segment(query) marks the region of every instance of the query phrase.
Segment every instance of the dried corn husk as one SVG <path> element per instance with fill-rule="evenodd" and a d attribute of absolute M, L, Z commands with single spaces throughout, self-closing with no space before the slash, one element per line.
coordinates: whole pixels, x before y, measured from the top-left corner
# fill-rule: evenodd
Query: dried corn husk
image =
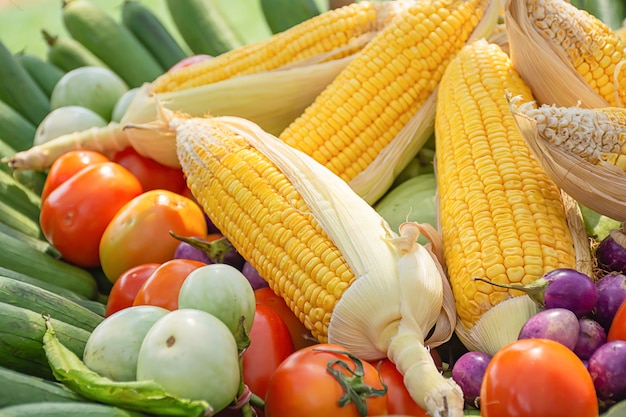
<path fill-rule="evenodd" d="M 542 17 L 541 8 L 545 3 L 557 4 L 564 12 L 550 17 L 556 20 L 564 18 L 571 19 L 577 16 L 584 20 L 583 14 L 595 19 L 584 11 L 578 9 L 564 0 L 506 0 L 505 7 L 505 22 L 508 36 L 509 52 L 513 65 L 531 89 L 539 104 L 554 104 L 565 107 L 576 106 L 579 102 L 582 107 L 608 107 L 610 104 L 590 86 L 588 82 L 578 73 L 562 49 L 554 44 L 534 20 L 528 17 L 529 9 Z M 587 33 L 590 42 L 600 42 L 600 39 L 594 39 L 592 34 Z M 584 28 L 580 25 L 575 27 L 579 35 Z M 573 39 L 576 33 L 562 34 Z M 619 65 L 617 65 L 615 77 L 619 76 Z M 539 2 L 539 7 L 532 7 Z"/>
<path fill-rule="evenodd" d="M 529 147 L 540 163 L 547 175 L 566 193 L 580 203 L 599 213 L 620 221 L 626 221 L 626 172 L 611 164 L 595 165 L 547 141 L 539 135 L 536 121 L 532 118 L 519 111 L 517 98 L 508 97 L 510 108 L 517 126 Z"/>

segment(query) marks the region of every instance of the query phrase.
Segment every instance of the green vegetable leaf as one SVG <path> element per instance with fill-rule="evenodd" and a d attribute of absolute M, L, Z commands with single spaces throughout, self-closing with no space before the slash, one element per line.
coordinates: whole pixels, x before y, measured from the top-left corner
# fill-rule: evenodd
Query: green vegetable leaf
<path fill-rule="evenodd" d="M 49 317 L 45 317 L 46 325 L 46 331 L 43 338 L 43 345 L 49 364 L 56 379 L 68 388 L 88 399 L 130 410 L 157 415 L 186 417 L 213 416 L 213 410 L 206 401 L 198 401 L 178 398 L 165 392 L 162 387 L 153 381 L 130 381 L 118 382 L 102 376 L 88 368 L 81 359 L 63 345 L 57 338 L 50 322 Z"/>

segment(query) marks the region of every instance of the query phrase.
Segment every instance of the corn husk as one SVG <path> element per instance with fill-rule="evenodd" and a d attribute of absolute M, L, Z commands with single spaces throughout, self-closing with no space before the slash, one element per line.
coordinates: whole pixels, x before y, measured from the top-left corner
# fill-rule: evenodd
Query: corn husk
<path fill-rule="evenodd" d="M 541 165 L 544 171 L 563 191 L 582 204 L 599 213 L 620 221 L 626 221 L 626 172 L 611 164 L 597 165 L 593 164 L 574 154 L 566 151 L 541 137 L 538 133 L 536 121 L 518 110 L 516 99 L 509 97 L 509 104 L 517 127 L 531 150 Z"/>
<path fill-rule="evenodd" d="M 606 107 L 610 104 L 593 89 L 577 71 L 561 48 L 556 46 L 528 16 L 529 0 L 506 0 L 505 7 L 505 23 L 507 30 L 509 53 L 514 67 L 530 88 L 538 103 L 543 104 L 555 104 L 561 106 L 573 106 L 579 103 L 584 107 Z M 562 3 L 562 7 L 573 13 L 584 13 L 563 0 L 541 0 L 545 2 L 554 1 Z"/>
<path fill-rule="evenodd" d="M 437 256 L 440 240 L 433 228 L 415 223 L 404 223 L 398 232 L 392 230 L 382 217 L 340 178 L 310 157 L 286 144 L 249 121 L 233 117 L 215 117 L 213 121 L 223 124 L 269 158 L 292 183 L 304 199 L 319 225 L 335 244 L 356 278 L 339 299 L 332 313 L 328 330 L 328 341 L 342 346 L 363 359 L 376 359 L 388 356 L 404 375 L 407 388 L 416 402 L 429 411 L 432 416 L 463 416 L 463 399 L 461 389 L 451 380 L 442 376 L 435 366 L 425 343 L 435 346 L 451 338 L 455 323 L 454 303 L 451 290 Z M 202 146 L 202 152 L 213 152 L 211 133 L 205 133 L 206 147 L 180 136 L 177 141 L 179 151 L 186 154 L 182 161 L 193 159 L 196 154 L 192 146 Z M 185 121 L 164 111 L 172 129 L 184 129 Z M 431 244 L 425 247 L 416 242 L 421 232 L 432 239 Z M 216 155 L 223 153 L 217 140 L 215 148 Z M 434 325 L 434 330 L 427 342 L 426 337 Z M 208 187 L 210 183 L 205 172 L 204 177 Z"/>

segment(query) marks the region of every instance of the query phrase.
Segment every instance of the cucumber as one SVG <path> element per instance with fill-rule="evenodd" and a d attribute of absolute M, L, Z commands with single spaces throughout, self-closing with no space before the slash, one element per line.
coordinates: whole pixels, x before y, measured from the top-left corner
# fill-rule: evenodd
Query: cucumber
<path fill-rule="evenodd" d="M 10 174 L 4 171 L 0 171 L 0 201 L 20 212 L 25 216 L 38 224 L 41 205 L 41 198 L 32 190 L 17 180 Z"/>
<path fill-rule="evenodd" d="M 0 78 L 0 99 L 17 111 L 34 125 L 37 126 L 50 111 L 50 102 L 47 96 L 27 72 L 19 63 L 15 57 L 3 42 L 0 42 Z"/>
<path fill-rule="evenodd" d="M 35 135 L 36 126 L 27 119 L 18 111 L 4 102 L 0 100 L 0 138 L 15 150 L 22 151 L 32 147 Z"/>
<path fill-rule="evenodd" d="M 26 53 L 21 53 L 16 55 L 18 61 L 49 98 L 55 85 L 65 72 L 51 63 L 44 60 L 38 56 Z"/>
<path fill-rule="evenodd" d="M 98 300 L 89 300 L 77 299 L 72 301 L 81 306 L 95 314 L 100 316 L 104 318 L 106 313 L 106 301 L 102 302 Z M 103 296 L 103 299 L 109 297 Z"/>
<path fill-rule="evenodd" d="M 15 231 L 30 237 L 35 238 L 41 237 L 41 230 L 38 223 L 19 211 L 19 210 L 0 200 L 0 224 L 9 227 Z"/>
<path fill-rule="evenodd" d="M 74 69 L 85 66 L 92 66 L 108 68 L 104 63 L 79 42 L 70 37 L 61 37 L 52 35 L 45 30 L 41 30 L 42 34 L 48 46 L 46 57 L 49 62 L 64 71 L 68 72 Z"/>
<path fill-rule="evenodd" d="M 215 0 L 167 0 L 166 4 L 171 17 L 179 32 L 189 48 L 195 54 L 204 54 L 215 56 L 239 47 L 243 46 L 244 42 L 223 15 Z"/>
<path fill-rule="evenodd" d="M 17 280 L 34 285 L 47 290 L 71 300 L 81 303 L 84 307 L 83 301 L 93 301 L 88 299 L 82 295 L 67 289 L 45 281 L 29 276 L 25 274 L 8 269 L 0 266 L 0 276 L 6 277 Z"/>
<path fill-rule="evenodd" d="M 44 171 L 22 170 L 15 170 L 5 163 L 0 163 L 0 171 L 7 173 L 28 189 L 35 193 L 35 196 L 40 196 L 47 175 Z M 18 152 L 0 137 L 0 160 L 11 157 Z"/>
<path fill-rule="evenodd" d="M 26 374 L 2 367 L 0 367 L 0 407 L 5 407 L 31 403 L 46 402 L 64 402 L 87 401 L 87 400 L 75 393 L 58 382 L 54 382 Z M 0 410 L 0 415 L 2 414 L 2 410 Z"/>
<path fill-rule="evenodd" d="M 6 303 L 0 302 L 0 345 L 0 366 L 19 372 L 50 380 L 54 379 L 43 348 L 43 339 L 46 329 L 45 321 L 41 314 L 25 308 L 19 307 Z M 91 333 L 85 330 L 62 321 L 51 318 L 56 334 L 65 346 L 81 358 L 88 339 Z"/>
<path fill-rule="evenodd" d="M 271 31 L 275 34 L 286 30 L 292 27 L 316 16 L 320 14 L 320 10 L 314 0 L 260 0 L 261 8 L 266 21 Z"/>
<path fill-rule="evenodd" d="M 62 15 L 65 28 L 73 38 L 81 43 L 122 78 L 130 88 L 141 86 L 143 83 L 152 81 L 165 71 L 146 49 L 129 30 L 89 0 L 68 0 L 64 2 Z"/>
<path fill-rule="evenodd" d="M 150 9 L 140 2 L 133 0 L 125 0 L 122 5 L 122 24 L 130 30 L 159 63 L 161 67 L 167 70 L 187 56 L 182 48 L 165 27 L 161 21 Z"/>
<path fill-rule="evenodd" d="M 43 253 L 45 253 L 56 258 L 60 258 L 60 253 L 47 241 L 42 237 L 33 237 L 19 231 L 15 229 L 4 223 L 0 223 L 0 232 L 16 238 L 28 244 L 33 248 Z"/>
<path fill-rule="evenodd" d="M 101 316 L 71 300 L 47 290 L 25 282 L 5 277 L 0 276 L 0 302 L 28 309 L 40 314 L 48 314 L 52 317 L 90 332 L 105 319 Z"/>
<path fill-rule="evenodd" d="M 27 243 L 7 234 L 0 233 L 0 266 L 58 286 L 77 293 L 89 299 L 94 299 L 98 298 L 97 285 L 94 278 L 90 273 L 83 269 L 43 253 L 32 247 Z"/>
<path fill-rule="evenodd" d="M 4 408 L 0 410 L 0 417 L 102 417 L 146 417 L 145 414 L 134 412 L 120 408 L 102 404 L 85 402 L 41 402 L 39 403 L 32 403 L 12 406 Z"/>

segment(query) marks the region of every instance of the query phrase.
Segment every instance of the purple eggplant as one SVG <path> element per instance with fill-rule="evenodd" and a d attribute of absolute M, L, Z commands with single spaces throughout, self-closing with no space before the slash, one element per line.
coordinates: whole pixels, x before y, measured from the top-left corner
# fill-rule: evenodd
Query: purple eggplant
<path fill-rule="evenodd" d="M 626 273 L 626 233 L 620 229 L 612 229 L 609 233 L 600 243 L 596 249 L 595 256 L 597 261 L 598 267 L 607 272 L 611 272 Z"/>
<path fill-rule="evenodd" d="M 613 402 L 617 402 L 626 399 L 626 341 L 617 340 L 606 343 L 599 347 L 589 359 L 588 370 L 593 380 L 597 395 L 600 400 Z"/>
<path fill-rule="evenodd" d="M 250 283 L 253 289 L 255 290 L 269 286 L 268 282 L 264 279 L 263 279 L 259 273 L 250 263 L 246 261 L 243 266 L 242 271 L 243 274 L 247 279 Z"/>
<path fill-rule="evenodd" d="M 595 308 L 595 319 L 608 331 L 617 310 L 626 297 L 626 275 L 618 273 L 609 273 L 598 280 L 596 285 L 598 297 Z"/>
<path fill-rule="evenodd" d="M 606 332 L 602 326 L 597 322 L 589 318 L 578 318 L 579 326 L 579 333 L 578 340 L 573 350 L 576 355 L 583 360 L 589 359 L 594 352 L 602 345 L 606 342 L 607 336 Z"/>
<path fill-rule="evenodd" d="M 485 353 L 474 351 L 464 353 L 454 364 L 451 373 L 453 379 L 463 391 L 465 402 L 476 407 L 477 405 L 477 400 L 480 395 L 480 390 L 482 382 L 487 366 L 491 359 L 491 356 Z"/>
<path fill-rule="evenodd" d="M 579 324 L 578 319 L 572 311 L 562 308 L 554 308 L 544 310 L 530 317 L 522 327 L 517 339 L 525 339 L 540 338 L 553 340 L 562 344 L 571 350 L 575 349 L 579 336 Z"/>
<path fill-rule="evenodd" d="M 542 308 L 548 309 L 557 308 L 564 308 L 570 310 L 578 317 L 582 317 L 588 314 L 592 311 L 596 304 L 598 296 L 596 287 L 593 280 L 587 275 L 574 269 L 566 268 L 558 268 L 547 273 L 530 284 L 526 285 L 499 284 L 482 278 L 474 278 L 478 280 L 500 287 L 518 290 L 524 292 Z"/>
<path fill-rule="evenodd" d="M 180 241 L 173 258 L 180 258 L 196 260 L 209 264 L 216 263 L 222 263 L 230 265 L 241 271 L 243 267 L 245 260 L 226 238 L 222 237 L 216 240 L 210 241 L 196 237 L 188 237 L 180 236 L 170 232 L 172 236 Z"/>

